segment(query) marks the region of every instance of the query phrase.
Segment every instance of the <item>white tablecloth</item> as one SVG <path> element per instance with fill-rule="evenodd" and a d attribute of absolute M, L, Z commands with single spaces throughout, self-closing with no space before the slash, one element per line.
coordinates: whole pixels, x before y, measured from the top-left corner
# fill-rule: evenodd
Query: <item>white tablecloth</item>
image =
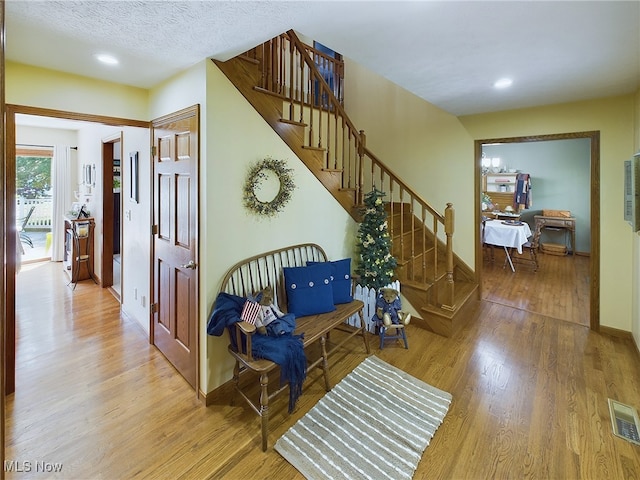
<path fill-rule="evenodd" d="M 529 226 L 526 222 L 519 225 L 509 225 L 505 224 L 500 220 L 489 220 L 485 222 L 484 231 L 484 243 L 511 248 L 516 248 L 518 253 L 522 253 L 522 245 L 527 242 L 528 237 L 532 234 Z"/>

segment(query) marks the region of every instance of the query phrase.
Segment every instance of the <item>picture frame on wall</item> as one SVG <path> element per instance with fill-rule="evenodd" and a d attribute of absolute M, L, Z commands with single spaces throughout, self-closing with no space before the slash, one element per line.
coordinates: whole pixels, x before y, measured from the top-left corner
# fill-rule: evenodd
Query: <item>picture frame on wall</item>
<path fill-rule="evenodd" d="M 94 186 L 95 180 L 93 172 L 94 166 L 92 169 L 92 165 L 88 164 L 83 165 L 83 184 L 87 186 Z"/>
<path fill-rule="evenodd" d="M 130 169 L 131 174 L 130 193 L 130 200 L 135 203 L 139 203 L 139 155 L 137 151 L 129 153 Z"/>

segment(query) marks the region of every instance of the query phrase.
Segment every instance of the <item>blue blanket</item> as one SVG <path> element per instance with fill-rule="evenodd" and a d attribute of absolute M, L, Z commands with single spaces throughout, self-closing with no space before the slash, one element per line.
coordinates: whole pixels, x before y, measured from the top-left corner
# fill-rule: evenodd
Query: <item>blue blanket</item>
<path fill-rule="evenodd" d="M 306 375 L 307 359 L 303 348 L 302 335 L 285 334 L 276 337 L 256 334 L 252 338 L 252 353 L 255 358 L 264 358 L 279 364 L 281 372 L 280 384 L 289 383 L 289 413 L 292 412 L 298 399 L 302 392 L 302 388 Z M 227 328 L 233 333 L 230 335 L 233 349 L 246 353 L 246 341 L 243 335 L 241 346 L 236 345 L 236 338 L 233 325 L 240 321 L 240 316 L 246 298 L 222 292 L 217 297 L 212 311 L 209 317 L 207 327 L 207 334 L 215 336 L 221 336 Z"/>

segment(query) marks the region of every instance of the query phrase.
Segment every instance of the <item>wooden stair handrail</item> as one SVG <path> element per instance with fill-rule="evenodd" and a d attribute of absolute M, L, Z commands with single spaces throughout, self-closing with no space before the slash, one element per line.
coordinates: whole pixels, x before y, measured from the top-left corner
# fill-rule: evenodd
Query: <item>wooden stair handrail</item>
<path fill-rule="evenodd" d="M 366 147 L 366 136 L 363 130 L 358 130 L 345 111 L 343 105 L 318 69 L 312 57 L 319 52 L 300 41 L 293 29 L 261 45 L 261 50 L 254 49 L 253 59 L 260 65 L 261 85 L 256 89 L 273 94 L 289 104 L 289 118 L 282 121 L 306 127 L 305 144 L 301 147 L 322 154 L 322 170 L 340 173 L 342 190 L 354 192 L 354 207 L 362 206 L 365 189 L 376 187 L 384 191 L 384 184 L 388 184 L 388 192 L 393 215 L 394 204 L 400 205 L 399 224 L 401 261 L 408 265 L 405 280 L 428 282 L 433 288 L 434 304 L 446 309 L 454 309 L 453 223 L 454 219 L 452 204 L 448 204 L 443 216 L 403 180 L 391 170 Z M 433 218 L 432 226 L 427 226 L 427 214 Z M 427 263 L 434 265 L 427 279 Z M 418 218 L 413 212 L 415 207 L 419 212 Z M 427 249 L 428 241 L 434 245 Z M 443 258 L 438 250 L 445 252 Z M 252 56 L 248 51 L 246 57 Z"/>
<path fill-rule="evenodd" d="M 400 177 L 385 166 L 370 150 L 365 147 L 364 151 L 366 156 L 368 156 L 375 164 L 391 178 L 392 178 L 423 207 L 441 223 L 444 225 L 445 221 L 445 217 L 434 209 L 432 206 L 417 193 L 404 181 Z"/>
<path fill-rule="evenodd" d="M 323 76 L 319 72 L 315 64 L 308 55 L 301 55 L 301 57 L 305 62 L 313 74 L 315 79 L 320 81 L 322 87 L 326 91 L 333 106 L 344 120 L 349 129 L 354 133 L 354 137 L 358 138 L 358 143 L 361 143 L 360 132 L 349 118 L 341 104 L 335 96 L 330 86 L 326 82 Z M 295 47 L 301 52 L 306 52 L 309 47 L 299 40 L 299 39 L 293 30 L 289 30 L 287 34 Z"/>

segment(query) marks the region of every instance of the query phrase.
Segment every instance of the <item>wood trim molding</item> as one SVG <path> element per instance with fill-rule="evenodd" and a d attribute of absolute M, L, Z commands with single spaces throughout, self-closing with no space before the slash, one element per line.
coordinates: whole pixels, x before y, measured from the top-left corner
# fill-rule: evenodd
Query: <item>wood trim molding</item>
<path fill-rule="evenodd" d="M 633 341 L 633 337 L 631 332 L 630 332 L 612 327 L 604 326 L 600 326 L 600 333 L 612 336 L 617 338 L 630 339 Z M 637 350 L 637 345 L 636 348 Z"/>
<path fill-rule="evenodd" d="M 127 126 L 149 128 L 151 122 L 145 121 L 100 115 L 89 114 L 28 106 L 21 105 L 7 104 L 7 112 L 10 112 L 30 115 L 43 116 L 71 120 L 85 121 L 95 123 L 99 123 L 110 126 Z"/>
<path fill-rule="evenodd" d="M 201 397 L 207 407 L 213 405 L 228 405 L 230 402 L 234 393 L 234 387 L 233 380 L 231 379 L 220 385 L 210 392 L 205 394 L 205 393 L 201 391 Z"/>
<path fill-rule="evenodd" d="M 0 3 L 0 133 L 0 178 L 0 182 L 5 192 L 5 168 L 6 164 L 5 125 L 6 113 L 5 98 L 5 1 Z M 0 351 L 0 460 L 4 466 L 5 456 L 5 367 L 6 351 L 4 347 Z M 0 277 L 0 342 L 5 343 L 5 325 L 7 319 L 5 281 L 7 274 L 6 262 L 2 262 L 2 273 Z M 6 193 L 0 195 L 0 253 L 5 259 L 6 246 L 5 217 Z M 3 467 L 0 471 L 0 480 L 4 480 L 5 474 Z"/>
<path fill-rule="evenodd" d="M 44 157 L 49 158 L 53 158 L 53 149 L 50 147 L 37 148 L 33 147 L 24 147 L 16 146 L 16 156 Z"/>

